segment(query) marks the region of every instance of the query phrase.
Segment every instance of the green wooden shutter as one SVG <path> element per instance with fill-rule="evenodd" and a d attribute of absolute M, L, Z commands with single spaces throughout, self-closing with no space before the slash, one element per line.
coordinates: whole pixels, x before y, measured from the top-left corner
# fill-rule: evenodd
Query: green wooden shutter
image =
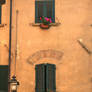
<path fill-rule="evenodd" d="M 0 6 L 0 25 L 1 23 L 1 17 L 2 13 L 1 4 Z"/>
<path fill-rule="evenodd" d="M 36 18 L 38 17 L 37 10 L 38 12 L 37 5 L 37 1 L 35 1 L 35 22 L 36 24 L 38 19 Z"/>
<path fill-rule="evenodd" d="M 46 67 L 46 84 L 47 92 L 56 92 L 56 77 L 55 79 L 56 75 L 55 73 L 56 69 L 56 66 L 53 64 L 47 64 Z"/>
<path fill-rule="evenodd" d="M 52 2 L 52 22 L 55 23 L 55 0 L 52 0 L 53 4 Z"/>
<path fill-rule="evenodd" d="M 50 18 L 52 18 L 52 1 L 47 1 L 46 5 L 47 9 L 46 7 L 47 11 L 45 12 L 47 13 L 47 17 Z"/>
<path fill-rule="evenodd" d="M 46 6 L 47 2 L 46 0 L 42 1 L 44 2 L 44 5 L 43 10 L 44 8 L 43 12 L 43 16 L 46 17 L 47 17 L 47 11 L 46 13 L 47 9 L 47 4 Z"/>
<path fill-rule="evenodd" d="M 35 88 L 36 92 L 56 92 L 56 77 L 55 79 L 56 75 L 56 71 L 55 73 L 56 69 L 56 66 L 53 64 L 39 64 L 41 65 L 36 65 L 36 69 L 35 67 L 36 71 L 36 87 Z"/>
<path fill-rule="evenodd" d="M 8 66 L 6 65 L 0 65 L 0 92 L 8 92 Z"/>
<path fill-rule="evenodd" d="M 43 15 L 44 7 L 44 2 L 42 1 L 35 1 L 35 22 L 37 23 L 41 23 L 40 16 L 41 18 L 44 14 Z"/>
<path fill-rule="evenodd" d="M 44 66 L 46 65 L 42 64 L 39 64 L 41 65 L 36 65 L 35 70 L 36 68 L 36 75 L 35 73 L 36 80 L 36 84 L 35 91 L 38 92 L 45 92 L 45 67 Z"/>
<path fill-rule="evenodd" d="M 55 22 L 55 0 L 48 0 L 50 1 L 46 1 L 46 11 L 44 11 L 48 14 L 47 15 L 46 17 L 51 18 L 53 23 Z"/>

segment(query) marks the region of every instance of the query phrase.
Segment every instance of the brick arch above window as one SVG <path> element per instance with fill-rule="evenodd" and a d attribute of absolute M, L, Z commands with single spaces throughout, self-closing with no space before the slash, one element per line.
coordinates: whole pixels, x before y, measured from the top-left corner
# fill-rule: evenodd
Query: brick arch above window
<path fill-rule="evenodd" d="M 56 59 L 54 60 L 60 61 L 63 55 L 63 52 L 56 50 L 52 49 L 49 49 L 45 50 L 41 50 L 34 53 L 30 56 L 28 57 L 27 62 L 32 65 L 33 65 L 38 62 L 42 59 L 47 58 Z M 60 62 L 59 61 L 59 63 L 60 63 Z"/>

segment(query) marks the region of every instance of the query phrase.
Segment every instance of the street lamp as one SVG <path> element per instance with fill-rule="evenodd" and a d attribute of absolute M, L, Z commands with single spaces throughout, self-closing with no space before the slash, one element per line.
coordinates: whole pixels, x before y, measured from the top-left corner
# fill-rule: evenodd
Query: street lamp
<path fill-rule="evenodd" d="M 16 76 L 14 75 L 10 81 L 10 86 L 11 92 L 17 92 L 17 88 L 19 84 L 20 83 L 16 80 Z"/>

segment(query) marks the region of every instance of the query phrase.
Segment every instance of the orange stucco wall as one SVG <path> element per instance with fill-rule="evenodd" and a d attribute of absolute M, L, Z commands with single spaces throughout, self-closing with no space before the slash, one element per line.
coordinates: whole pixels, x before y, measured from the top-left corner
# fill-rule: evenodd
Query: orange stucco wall
<path fill-rule="evenodd" d="M 92 55 L 87 52 L 78 42 L 77 40 L 81 38 L 84 41 L 82 42 L 91 52 L 92 50 L 92 28 L 91 24 L 92 14 L 92 1 L 90 0 L 55 0 L 55 12 L 56 22 L 62 23 L 58 26 L 51 26 L 51 28 L 47 30 L 43 30 L 38 26 L 33 26 L 30 24 L 34 23 L 35 17 L 35 0 L 13 0 L 13 9 L 12 30 L 12 51 L 13 57 L 12 55 L 11 70 L 11 77 L 14 73 L 15 55 L 14 56 L 15 50 L 15 45 L 16 25 L 16 10 L 18 10 L 18 21 L 17 19 L 18 24 L 17 28 L 18 34 L 17 55 L 17 59 L 16 76 L 20 83 L 20 85 L 18 89 L 18 92 L 34 92 L 35 90 L 35 64 L 46 63 L 51 63 L 56 64 L 56 90 L 59 92 L 91 92 L 92 90 L 92 83 L 91 79 L 92 75 L 91 69 L 92 63 L 91 64 L 92 59 Z M 2 27 L 0 27 L 0 43 L 1 41 L 0 48 L 0 64 L 8 64 L 8 51 L 4 44 L 7 44 L 8 47 L 9 37 L 9 8 L 10 2 L 7 0 L 6 4 L 4 5 L 3 6 L 2 20 L 2 24 L 7 24 L 6 26 Z M 50 57 L 43 57 L 44 53 L 40 52 L 42 50 L 46 52 L 45 55 Z M 60 55 L 60 53 L 62 53 L 61 57 L 58 59 L 54 57 Z M 53 54 L 55 52 L 56 54 L 57 55 Z M 55 51 L 53 52 L 49 52 L 51 51 Z M 57 50 L 58 53 L 56 53 Z"/>

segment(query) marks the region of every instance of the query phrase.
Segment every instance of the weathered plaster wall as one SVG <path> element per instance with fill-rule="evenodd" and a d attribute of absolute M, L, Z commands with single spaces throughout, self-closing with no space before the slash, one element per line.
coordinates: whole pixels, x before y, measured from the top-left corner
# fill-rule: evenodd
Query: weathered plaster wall
<path fill-rule="evenodd" d="M 19 87 L 18 92 L 34 92 L 35 90 L 35 64 L 43 63 L 43 62 L 47 63 L 47 62 L 56 64 L 57 69 L 56 70 L 57 74 L 56 75 L 56 87 L 58 92 L 91 92 L 92 90 L 92 83 L 91 79 L 92 75 L 91 69 L 92 63 L 91 64 L 92 58 L 92 56 L 85 51 L 78 42 L 77 40 L 81 38 L 83 39 L 83 43 L 92 51 L 92 35 L 91 37 L 92 32 L 92 28 L 91 24 L 92 14 L 91 9 L 92 11 L 92 1 L 90 0 L 56 0 L 55 3 L 55 12 L 56 22 L 58 22 L 58 19 L 61 24 L 61 25 L 54 27 L 52 26 L 49 30 L 45 31 L 41 29 L 40 29 L 39 25 L 37 28 L 29 24 L 34 23 L 35 17 L 35 1 L 33 0 L 26 0 L 28 1 L 22 0 L 15 0 L 17 1 L 13 1 L 13 15 L 12 36 L 12 51 L 13 55 L 14 55 L 15 47 L 16 24 L 16 10 L 18 10 L 18 28 L 17 26 L 18 32 L 18 49 L 17 64 L 17 68 L 16 72 L 17 78 L 20 82 L 20 86 Z M 58 51 L 62 53 L 61 57 L 59 60 L 54 58 L 55 54 L 53 58 L 46 58 L 36 59 L 40 57 L 39 56 L 36 52 L 44 50 L 49 50 L 47 49 Z M 8 30 L 7 32 L 8 26 L 4 26 L 6 27 L 0 28 L 0 35 L 2 34 L 2 37 L 0 36 L 0 40 L 4 39 L 4 40 L 8 42 Z M 5 6 L 5 13 L 3 13 L 6 20 L 4 18 L 3 21 L 8 24 L 8 20 L 6 17 L 6 13 L 10 10 Z M 15 57 L 13 56 L 12 60 L 12 64 L 11 68 L 12 74 L 13 76 L 14 70 L 14 59 Z M 1 47 L 1 50 L 5 53 L 1 53 L 2 55 L 0 56 L 4 57 L 6 55 L 7 51 L 2 49 L 4 47 Z M 53 57 L 53 52 L 51 55 L 48 51 L 45 55 Z M 5 64 L 4 62 L 8 61 L 4 59 L 0 64 Z M 34 55 L 35 52 L 36 56 L 31 56 Z M 45 54 L 39 54 L 41 55 L 43 56 Z M 28 62 L 29 59 L 31 63 Z"/>
<path fill-rule="evenodd" d="M 10 5 L 8 4 L 10 4 L 9 0 L 6 0 L 6 4 L 2 5 L 2 19 L 1 20 L 2 24 L 0 24 L 0 65 L 4 65 L 8 64 L 8 50 L 9 36 L 9 13 Z M 4 26 L 3 27 L 3 25 L 4 25 Z"/>

